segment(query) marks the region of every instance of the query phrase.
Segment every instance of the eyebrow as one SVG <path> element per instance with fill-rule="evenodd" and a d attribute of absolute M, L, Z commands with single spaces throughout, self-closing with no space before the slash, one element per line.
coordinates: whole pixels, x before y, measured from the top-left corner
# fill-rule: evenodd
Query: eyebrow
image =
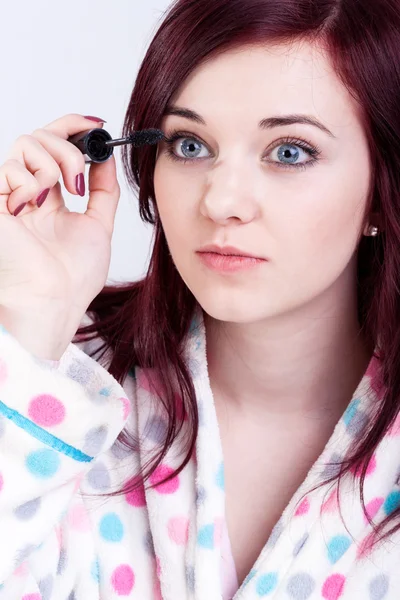
<path fill-rule="evenodd" d="M 323 131 L 331 137 L 336 139 L 336 136 L 324 125 L 317 119 L 309 115 L 301 114 L 290 114 L 264 118 L 259 123 L 259 127 L 262 129 L 271 129 L 277 127 L 294 124 L 295 123 L 306 124 L 314 126 Z M 197 113 L 193 110 L 182 107 L 169 105 L 166 109 L 164 113 L 165 116 L 170 115 L 180 116 L 206 126 L 206 121 Z"/>

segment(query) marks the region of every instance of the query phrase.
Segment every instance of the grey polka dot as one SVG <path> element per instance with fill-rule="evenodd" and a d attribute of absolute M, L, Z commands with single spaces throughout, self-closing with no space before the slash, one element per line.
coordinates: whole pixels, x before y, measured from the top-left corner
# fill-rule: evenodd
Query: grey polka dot
<path fill-rule="evenodd" d="M 307 600 L 313 592 L 315 585 L 313 578 L 307 573 L 299 573 L 289 578 L 287 587 L 287 591 L 291 598 L 298 600 Z"/>
<path fill-rule="evenodd" d="M 26 546 L 20 550 L 18 552 L 15 559 L 15 565 L 16 567 L 23 563 L 36 549 L 36 545 L 28 545 Z"/>
<path fill-rule="evenodd" d="M 167 434 L 167 424 L 165 420 L 161 417 L 157 416 L 153 416 L 152 418 L 148 420 L 144 429 L 144 436 L 148 438 L 152 441 L 159 444 L 163 444 L 166 438 Z"/>
<path fill-rule="evenodd" d="M 108 431 L 106 426 L 101 426 L 91 430 L 86 434 L 85 438 L 85 442 L 83 448 L 83 452 L 91 456 L 95 456 L 100 453 L 100 452 L 107 437 L 107 433 Z"/>
<path fill-rule="evenodd" d="M 57 575 L 61 575 L 64 571 L 66 566 L 66 557 L 67 559 L 66 550 L 63 548 L 61 548 L 60 553 L 59 559 L 57 567 Z"/>
<path fill-rule="evenodd" d="M 298 541 L 295 546 L 293 552 L 293 556 L 297 556 L 298 555 L 308 539 L 309 536 L 306 532 Z"/>
<path fill-rule="evenodd" d="M 340 468 L 340 463 L 342 459 L 342 458 L 339 454 L 335 453 L 334 453 L 328 462 L 330 464 L 326 464 L 324 469 L 321 474 L 322 479 L 329 479 L 334 476 L 338 475 Z"/>
<path fill-rule="evenodd" d="M 42 599 L 43 600 L 51 600 L 52 591 L 53 587 L 53 577 L 52 575 L 48 575 L 47 577 L 39 581 L 38 586 L 41 593 Z"/>
<path fill-rule="evenodd" d="M 350 434 L 355 436 L 360 434 L 364 429 L 368 421 L 367 415 L 361 411 L 356 411 L 356 412 L 347 427 L 347 430 Z"/>
<path fill-rule="evenodd" d="M 110 487 L 111 483 L 109 473 L 106 467 L 102 462 L 97 462 L 93 467 L 87 474 L 87 479 L 90 484 L 94 489 L 99 490 L 104 490 Z"/>
<path fill-rule="evenodd" d="M 152 535 L 150 531 L 149 530 L 144 539 L 144 545 L 146 550 L 151 556 L 155 556 L 155 553 L 153 539 Z"/>
<path fill-rule="evenodd" d="M 195 589 L 195 576 L 194 567 L 192 566 L 186 566 L 186 580 L 189 591 L 193 593 Z"/>
<path fill-rule="evenodd" d="M 283 524 L 281 520 L 281 518 L 276 524 L 271 532 L 270 536 L 265 546 L 267 548 L 273 548 L 278 540 L 283 530 Z"/>
<path fill-rule="evenodd" d="M 68 600 L 76 600 L 76 595 L 74 590 L 72 590 L 68 597 Z"/>
<path fill-rule="evenodd" d="M 132 453 L 133 452 L 137 451 L 136 446 L 135 447 L 133 451 L 130 447 L 129 448 L 119 440 L 116 440 L 110 450 L 114 457 L 120 460 L 122 460 L 131 455 Z"/>
<path fill-rule="evenodd" d="M 206 496 L 206 491 L 203 486 L 201 486 L 199 485 L 196 489 L 196 505 L 199 506 L 203 504 L 205 500 Z"/>
<path fill-rule="evenodd" d="M 70 378 L 76 381 L 82 385 L 87 385 L 91 378 L 92 374 L 92 369 L 88 366 L 84 365 L 77 361 L 73 361 L 69 366 L 66 373 Z"/>
<path fill-rule="evenodd" d="M 38 497 L 21 505 L 14 510 L 14 513 L 17 518 L 21 520 L 28 520 L 34 516 L 38 510 L 41 502 L 39 497 Z"/>
<path fill-rule="evenodd" d="M 191 358 L 188 362 L 188 367 L 191 373 L 194 378 L 196 377 L 200 374 L 201 370 L 201 364 L 197 359 Z"/>
<path fill-rule="evenodd" d="M 388 592 L 389 588 L 389 580 L 387 576 L 383 574 L 381 574 L 372 579 L 369 584 L 369 594 L 370 600 L 381 600 L 385 597 Z"/>

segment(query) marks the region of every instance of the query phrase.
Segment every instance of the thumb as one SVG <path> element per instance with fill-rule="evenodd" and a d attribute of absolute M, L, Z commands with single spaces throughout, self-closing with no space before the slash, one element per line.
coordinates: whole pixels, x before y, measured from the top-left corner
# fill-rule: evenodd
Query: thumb
<path fill-rule="evenodd" d="M 89 199 L 87 209 L 85 214 L 100 221 L 111 234 L 114 227 L 114 222 L 120 194 L 120 187 L 117 179 L 115 158 L 113 154 L 110 159 L 103 163 L 91 163 L 89 173 Z"/>

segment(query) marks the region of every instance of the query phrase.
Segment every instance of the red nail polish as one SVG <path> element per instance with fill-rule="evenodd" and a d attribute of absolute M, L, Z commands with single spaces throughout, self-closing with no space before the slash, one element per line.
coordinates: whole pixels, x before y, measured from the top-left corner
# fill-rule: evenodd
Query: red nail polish
<path fill-rule="evenodd" d="M 13 214 L 15 216 L 17 216 L 23 209 L 26 205 L 27 204 L 26 202 L 21 204 L 20 204 L 15 210 Z"/>
<path fill-rule="evenodd" d="M 94 116 L 84 116 L 84 118 L 97 122 L 102 123 L 108 123 L 105 120 Z"/>
<path fill-rule="evenodd" d="M 40 208 L 46 199 L 50 190 L 50 188 L 47 188 L 39 195 L 36 201 L 38 208 Z"/>
<path fill-rule="evenodd" d="M 83 197 L 85 194 L 85 184 L 84 175 L 85 174 L 81 173 L 76 176 L 75 182 L 76 186 L 76 190 L 79 195 Z"/>

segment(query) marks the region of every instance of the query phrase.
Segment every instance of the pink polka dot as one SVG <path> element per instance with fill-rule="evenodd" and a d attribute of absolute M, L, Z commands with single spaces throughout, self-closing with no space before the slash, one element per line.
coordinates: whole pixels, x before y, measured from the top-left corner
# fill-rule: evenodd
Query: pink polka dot
<path fill-rule="evenodd" d="M 125 498 L 127 503 L 131 506 L 137 507 L 141 507 L 146 506 L 146 500 L 144 486 L 142 486 L 132 491 L 125 493 Z"/>
<path fill-rule="evenodd" d="M 161 383 L 158 376 L 155 372 L 150 369 L 137 369 L 137 383 L 139 387 L 152 394 L 159 395 L 162 393 L 162 388 Z"/>
<path fill-rule="evenodd" d="M 373 547 L 374 543 L 374 541 L 375 535 L 373 530 L 372 532 L 368 534 L 360 544 L 357 550 L 357 559 L 360 559 L 366 557 L 369 553 Z"/>
<path fill-rule="evenodd" d="M 4 383 L 7 379 L 8 375 L 8 369 L 6 363 L 1 358 L 0 360 L 0 385 Z"/>
<path fill-rule="evenodd" d="M 3 484 L 4 482 L 2 474 L 0 472 L 0 492 L 3 488 Z"/>
<path fill-rule="evenodd" d="M 308 498 L 307 497 L 303 499 L 303 500 L 295 512 L 295 516 L 301 516 L 307 514 L 307 513 L 309 510 L 310 506 Z"/>
<path fill-rule="evenodd" d="M 63 540 L 63 533 L 62 529 L 60 525 L 56 525 L 55 528 L 55 533 L 58 544 L 59 550 L 62 546 Z"/>
<path fill-rule="evenodd" d="M 25 561 L 19 565 L 14 571 L 13 574 L 16 576 L 24 576 L 28 574 L 29 570 L 27 561 Z"/>
<path fill-rule="evenodd" d="M 72 507 L 69 511 L 67 515 L 67 521 L 71 528 L 77 531 L 82 532 L 86 532 L 91 529 L 91 525 L 89 517 L 86 510 L 85 506 L 81 505 L 77 505 Z"/>
<path fill-rule="evenodd" d="M 117 594 L 121 596 L 128 596 L 134 587 L 135 579 L 134 573 L 130 566 L 126 564 L 122 564 L 115 569 L 111 577 L 111 582 L 113 587 Z"/>
<path fill-rule="evenodd" d="M 41 600 L 42 598 L 41 594 L 33 593 L 31 594 L 27 594 L 22 597 L 21 600 Z"/>
<path fill-rule="evenodd" d="M 345 576 L 338 574 L 333 574 L 326 579 L 323 585 L 322 590 L 322 596 L 327 600 L 337 600 L 342 594 L 345 582 Z"/>
<path fill-rule="evenodd" d="M 163 479 L 172 474 L 174 470 L 167 466 L 161 464 L 150 477 L 150 482 L 152 486 L 156 486 L 158 482 L 162 481 Z M 155 487 L 154 488 L 156 491 L 162 494 L 171 494 L 175 492 L 179 487 L 179 477 L 177 476 L 170 480 Z"/>
<path fill-rule="evenodd" d="M 371 474 L 375 471 L 376 467 L 376 460 L 375 455 L 373 455 L 370 460 L 366 471 L 366 476 L 370 475 Z M 356 477 L 360 477 L 361 475 L 363 464 L 361 464 L 355 468 L 351 469 L 351 471 Z"/>
<path fill-rule="evenodd" d="M 37 396 L 31 400 L 28 409 L 28 414 L 31 420 L 35 422 L 38 426 L 47 427 L 54 426 L 62 423 L 65 417 L 65 409 L 63 404 L 58 399 L 51 395 L 47 394 L 43 394 Z"/>
<path fill-rule="evenodd" d="M 377 497 L 370 501 L 366 506 L 366 511 L 370 518 L 373 519 L 376 515 L 384 502 L 384 498 L 381 497 Z M 364 514 L 364 518 L 365 524 L 369 522 Z"/>
<path fill-rule="evenodd" d="M 156 573 L 159 578 L 161 574 L 161 564 L 159 559 L 156 555 L 155 559 L 156 561 Z"/>
<path fill-rule="evenodd" d="M 330 494 L 327 499 L 322 505 L 321 510 L 322 513 L 327 512 L 336 512 L 338 508 L 337 495 L 337 489 L 335 488 Z"/>
<path fill-rule="evenodd" d="M 125 397 L 121 397 L 120 400 L 122 402 L 123 408 L 123 418 L 125 421 L 128 417 L 130 413 L 131 409 L 131 405 L 129 400 Z"/>
<path fill-rule="evenodd" d="M 163 600 L 161 592 L 161 589 L 160 582 L 157 578 L 154 583 L 153 590 L 153 592 L 154 600 Z"/>
<path fill-rule="evenodd" d="M 169 520 L 167 525 L 169 538 L 175 543 L 179 545 L 185 545 L 188 539 L 189 521 L 186 517 L 174 517 Z"/>

